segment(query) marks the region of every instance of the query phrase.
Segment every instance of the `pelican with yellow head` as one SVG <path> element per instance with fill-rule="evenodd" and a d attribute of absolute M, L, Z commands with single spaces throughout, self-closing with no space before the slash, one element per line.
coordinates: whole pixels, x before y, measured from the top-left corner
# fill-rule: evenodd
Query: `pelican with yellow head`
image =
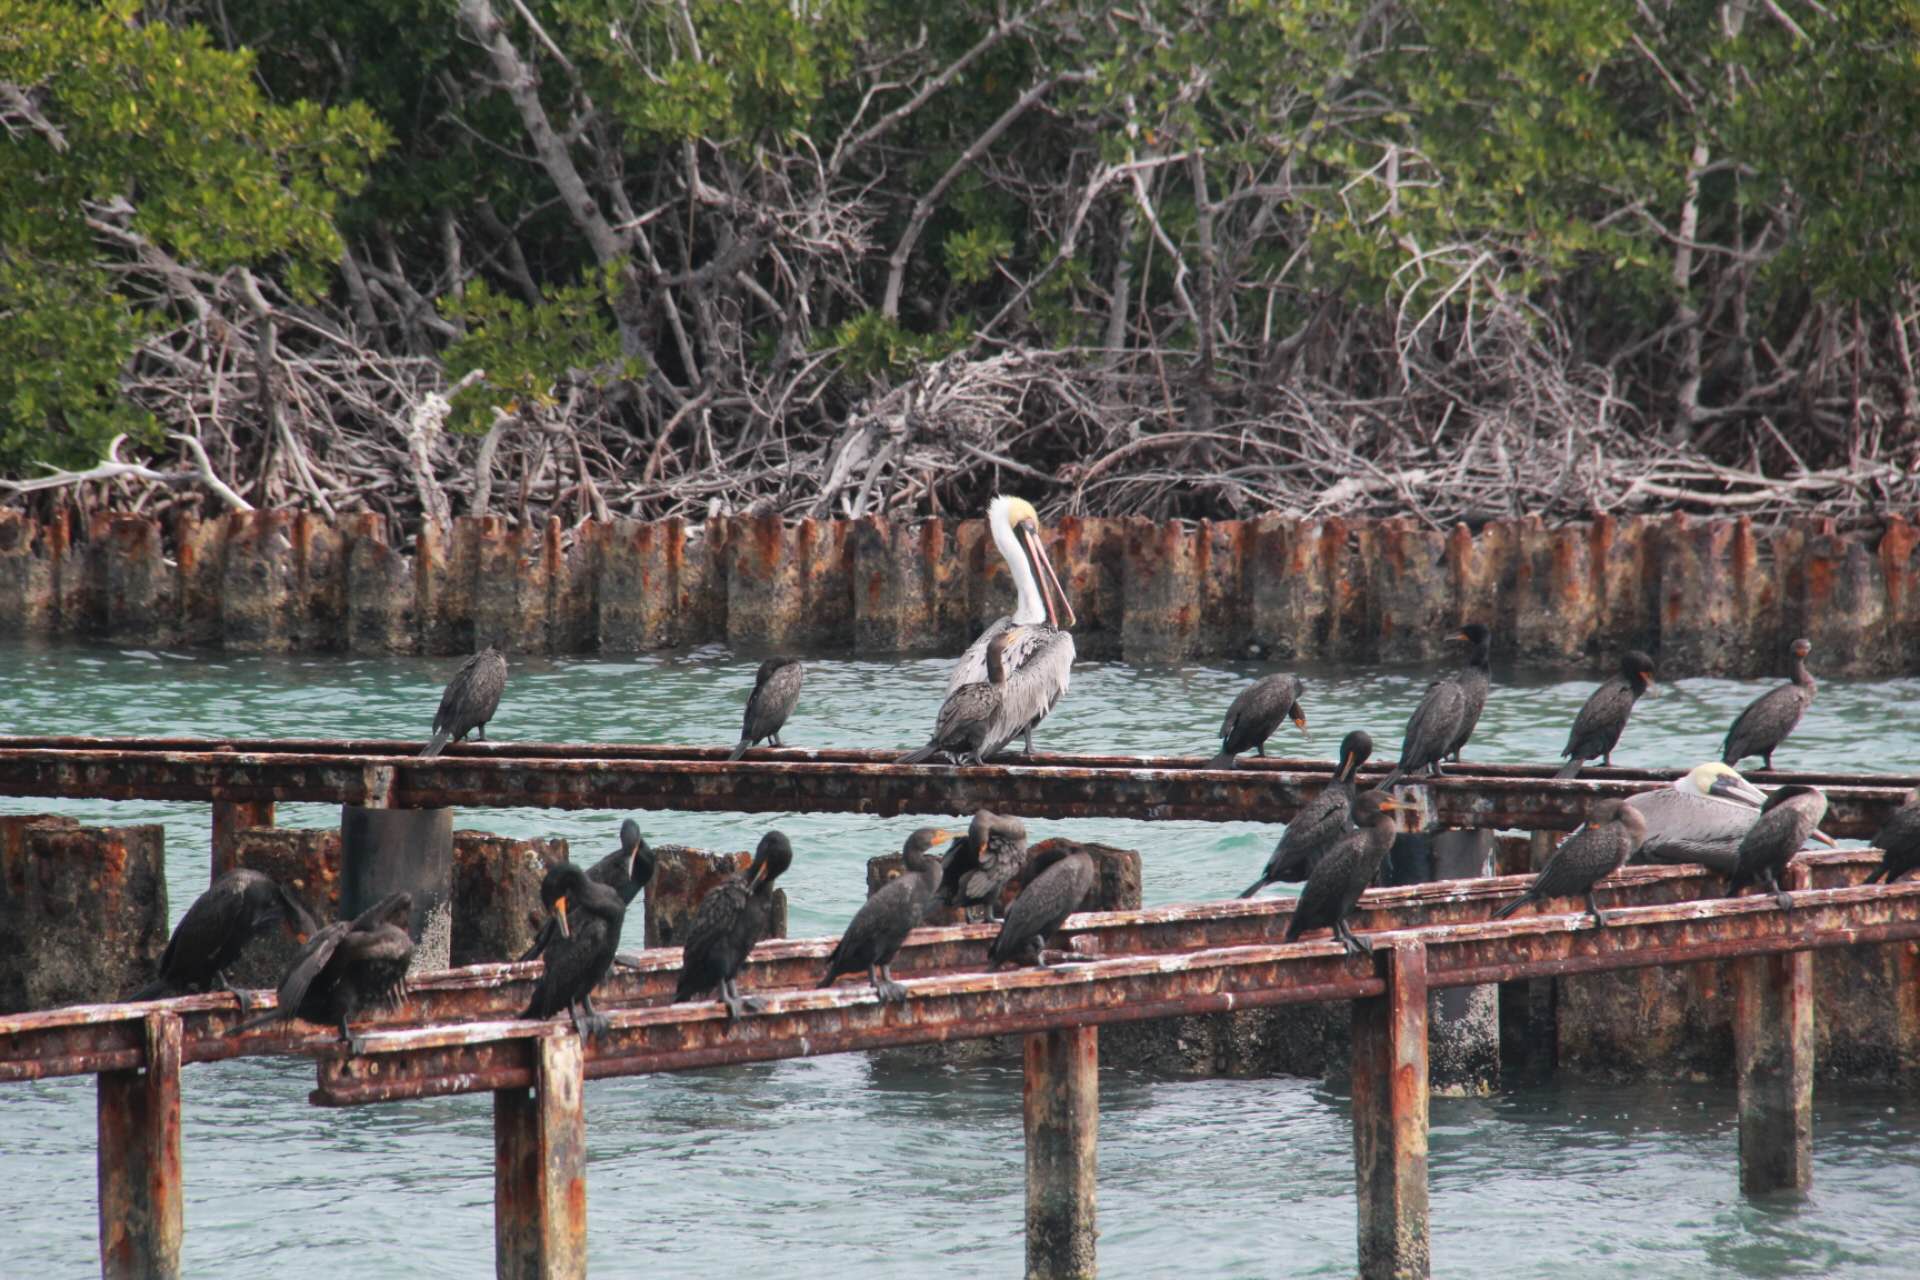
<path fill-rule="evenodd" d="M 981 757 L 989 756 L 1017 736 L 1024 737 L 1024 754 L 1032 755 L 1032 730 L 1054 709 L 1067 690 L 1076 649 L 1070 632 L 1076 617 L 1043 546 L 1037 513 L 1031 503 L 1018 497 L 998 496 L 988 504 L 987 527 L 1013 578 L 1017 594 L 1014 611 L 991 624 L 968 648 L 949 675 L 948 692 L 987 679 L 987 651 L 994 638 L 1013 627 L 1021 628 L 1017 639 L 1003 651 L 1008 674 L 1002 706 L 984 742 Z"/>

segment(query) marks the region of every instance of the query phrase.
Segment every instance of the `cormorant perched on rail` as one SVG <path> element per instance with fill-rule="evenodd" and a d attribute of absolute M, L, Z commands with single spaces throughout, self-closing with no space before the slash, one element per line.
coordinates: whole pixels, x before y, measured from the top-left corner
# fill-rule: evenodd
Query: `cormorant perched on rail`
<path fill-rule="evenodd" d="M 1032 732 L 1067 692 L 1075 650 L 1071 630 L 1077 618 L 1043 547 L 1035 508 L 1024 499 L 1002 495 L 989 501 L 986 525 L 1016 587 L 1017 599 L 1013 612 L 998 619 L 977 637 L 948 674 L 949 697 L 965 685 L 988 679 L 987 650 L 994 639 L 1008 629 L 1019 628 L 1021 633 L 1003 655 L 1008 680 L 978 757 L 990 757 L 1017 736 L 1024 738 L 1023 755 L 1032 756 Z"/>
<path fill-rule="evenodd" d="M 980 809 L 975 813 L 965 838 L 954 845 L 945 858 L 937 898 L 944 905 L 961 907 L 971 917 L 973 907 L 984 907 L 987 921 L 1002 919 L 1000 901 L 1004 887 L 1022 871 L 1028 860 L 1027 830 L 1020 818 Z"/>
<path fill-rule="evenodd" d="M 232 986 L 224 971 L 238 959 L 248 942 L 280 923 L 302 944 L 319 928 L 300 900 L 272 878 L 245 867 L 224 872 L 193 902 L 169 938 L 155 979 L 130 998 L 137 1001 L 160 999 L 189 992 L 222 990 L 234 993 L 243 1014 L 250 1010 L 246 993 Z"/>
<path fill-rule="evenodd" d="M 1811 649 L 1810 641 L 1801 637 L 1792 646 L 1791 682 L 1774 688 L 1751 703 L 1739 716 L 1728 731 L 1721 760 L 1732 767 L 1748 756 L 1760 755 L 1767 770 L 1774 770 L 1772 755 L 1791 733 L 1815 698 L 1817 687 L 1806 666 L 1805 660 Z"/>
<path fill-rule="evenodd" d="M 764 660 L 758 669 L 754 688 L 746 705 L 739 742 L 728 757 L 730 761 L 740 759 L 749 748 L 765 739 L 772 747 L 780 747 L 779 732 L 796 706 L 804 677 L 804 667 L 796 658 L 775 656 Z"/>
<path fill-rule="evenodd" d="M 1920 788 L 1915 788 L 1874 837 L 1873 845 L 1883 851 L 1882 862 L 1866 878 L 1864 883 L 1873 883 L 1881 879 L 1890 884 L 1920 865 Z"/>
<path fill-rule="evenodd" d="M 1371 952 L 1371 945 L 1357 938 L 1346 925 L 1346 917 L 1376 877 L 1394 842 L 1395 826 L 1392 813 L 1400 808 L 1382 789 L 1360 792 L 1351 803 L 1351 815 L 1356 828 L 1343 835 L 1315 866 L 1297 902 L 1285 932 L 1285 941 L 1292 942 L 1305 932 L 1325 926 L 1351 952 Z"/>
<path fill-rule="evenodd" d="M 1668 785 L 1629 797 L 1627 803 L 1640 811 L 1646 820 L 1647 834 L 1633 861 L 1641 863 L 1699 864 L 1722 875 L 1730 874 L 1736 861 L 1739 844 L 1758 818 L 1767 796 L 1742 778 L 1733 768 L 1717 762 L 1703 763 Z"/>
<path fill-rule="evenodd" d="M 1817 787 L 1793 785 L 1777 788 L 1769 796 L 1759 818 L 1740 843 L 1736 865 L 1728 881 L 1728 896 L 1734 896 L 1743 886 L 1763 884 L 1776 895 L 1776 900 L 1783 910 L 1791 910 L 1791 895 L 1779 887 L 1778 876 L 1810 837 L 1832 846 L 1836 842 L 1817 829 L 1826 814 L 1827 798 Z"/>
<path fill-rule="evenodd" d="M 1244 690 L 1234 699 L 1223 720 L 1219 736 L 1222 740 L 1221 752 L 1210 761 L 1210 768 L 1231 768 L 1237 755 L 1250 749 L 1264 758 L 1264 744 L 1284 719 L 1291 719 L 1304 736 L 1309 737 L 1307 718 L 1298 701 L 1305 685 L 1296 675 L 1277 674 L 1265 677 Z"/>
<path fill-rule="evenodd" d="M 1440 774 L 1440 762 L 1448 756 L 1458 762 L 1462 749 L 1471 736 L 1484 709 L 1490 686 L 1490 631 L 1482 624 L 1471 622 L 1447 638 L 1466 641 L 1469 649 L 1465 666 L 1431 684 L 1407 724 L 1399 763 L 1378 788 L 1386 791 L 1405 776 L 1424 767 L 1432 774 Z"/>
<path fill-rule="evenodd" d="M 1494 913 L 1492 919 L 1504 919 L 1526 904 L 1561 898 L 1583 897 L 1595 927 L 1604 927 L 1608 920 L 1595 901 L 1594 890 L 1598 882 L 1623 867 L 1646 836 L 1646 820 L 1639 810 L 1622 800 L 1606 799 L 1594 805 L 1584 826 L 1561 843 L 1523 894 Z"/>
<path fill-rule="evenodd" d="M 1064 843 L 1046 851 L 1029 865 L 1033 874 L 1009 908 L 1000 931 L 988 949 L 989 972 L 1030 957 L 1035 964 L 1046 967 L 1044 945 L 1070 915 L 1078 910 L 1095 883 L 1096 869 L 1091 855 L 1081 848 Z"/>
<path fill-rule="evenodd" d="M 638 822 L 630 818 L 623 821 L 620 831 L 620 848 L 602 858 L 584 873 L 590 880 L 613 889 L 620 895 L 623 906 L 629 904 L 650 879 L 655 865 L 655 857 L 644 841 Z M 519 957 L 521 963 L 538 957 L 552 941 L 559 929 L 557 918 L 549 917 L 542 925 L 529 949 Z M 547 876 L 552 877 L 553 868 L 548 868 Z M 543 901 L 547 901 L 543 881 Z"/>
<path fill-rule="evenodd" d="M 469 732 L 477 732 L 480 741 L 486 740 L 485 726 L 495 714 L 506 683 L 507 665 L 504 655 L 491 644 L 464 662 L 445 687 L 432 727 L 432 738 L 420 754 L 424 757 L 438 756 L 447 743 L 462 741 Z"/>
<path fill-rule="evenodd" d="M 929 827 L 915 830 L 904 844 L 902 873 L 875 890 L 858 910 L 830 956 L 820 988 L 831 987 L 839 976 L 866 969 L 881 1002 L 903 1002 L 907 995 L 905 988 L 891 978 L 890 966 L 907 935 L 919 925 L 932 901 L 941 878 L 942 864 L 929 850 L 952 839 L 950 831 Z"/>
<path fill-rule="evenodd" d="M 239 1024 L 227 1034 L 237 1034 L 274 1021 L 298 1019 L 338 1027 L 351 1055 L 360 1055 L 364 1043 L 347 1025 L 358 1011 L 373 1006 L 398 1007 L 406 998 L 406 976 L 414 948 L 407 931 L 412 905 L 410 894 L 402 892 L 384 897 L 354 919 L 330 924 L 313 934 L 297 956 L 279 986 L 277 1007 Z"/>
<path fill-rule="evenodd" d="M 541 896 L 559 926 L 559 935 L 545 949 L 545 966 L 522 1018 L 546 1019 L 563 1010 L 571 1011 L 576 1031 L 584 1037 L 605 1032 L 607 1020 L 593 1009 L 591 993 L 608 973 L 618 947 L 627 905 L 617 890 L 592 879 L 585 870 L 565 861 L 551 866 L 543 880 Z"/>
<path fill-rule="evenodd" d="M 1026 629 L 1015 625 L 994 635 L 986 648 L 987 681 L 964 684 L 950 692 L 938 713 L 934 734 L 926 746 L 900 757 L 896 763 L 909 764 L 921 763 L 937 753 L 945 753 L 954 764 L 982 764 L 984 751 L 992 748 L 991 738 L 1009 680 L 1007 657 L 1008 649 L 1020 642 Z"/>
<path fill-rule="evenodd" d="M 1617 744 L 1637 701 L 1654 683 L 1655 666 L 1650 656 L 1638 650 L 1630 650 L 1623 655 L 1619 673 L 1601 684 L 1590 696 L 1577 716 L 1562 754 L 1569 762 L 1556 773 L 1557 778 L 1575 778 L 1587 760 L 1598 757 L 1611 768 L 1611 752 Z"/>
<path fill-rule="evenodd" d="M 760 1012 L 759 1000 L 739 997 L 734 980 L 751 950 L 765 935 L 771 920 L 773 883 L 791 864 L 793 854 L 788 837 L 776 830 L 762 836 L 751 865 L 714 888 L 700 902 L 691 920 L 683 952 L 682 970 L 674 998 L 676 1004 L 717 989 L 731 1019 L 743 1012 Z"/>
<path fill-rule="evenodd" d="M 588 880 L 619 893 L 622 906 L 628 905 L 653 877 L 653 852 L 639 833 L 639 823 L 629 818 L 620 823 L 620 846 L 588 868 Z M 523 961 L 533 960 L 547 948 L 562 927 L 557 918 L 550 914 L 541 925 L 532 945 L 519 958 Z M 550 866 L 540 884 L 540 901 L 551 905 L 551 898 L 547 898 L 547 882 L 562 864 L 557 863 Z"/>
<path fill-rule="evenodd" d="M 1374 748 L 1369 734 L 1357 729 L 1347 734 L 1341 745 L 1340 764 L 1328 785 L 1299 807 L 1269 859 L 1260 878 L 1238 896 L 1250 898 L 1267 885 L 1279 881 L 1293 882 L 1307 879 L 1319 858 L 1349 829 L 1349 818 L 1357 769 L 1368 760 Z"/>

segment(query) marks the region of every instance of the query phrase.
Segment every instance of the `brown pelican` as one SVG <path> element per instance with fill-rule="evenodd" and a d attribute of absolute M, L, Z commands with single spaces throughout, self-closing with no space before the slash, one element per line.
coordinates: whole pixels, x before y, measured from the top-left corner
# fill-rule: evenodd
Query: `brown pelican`
<path fill-rule="evenodd" d="M 949 694 L 965 685 L 987 680 L 986 649 L 995 636 L 1015 625 L 1024 628 L 1021 637 L 1005 654 L 1009 675 L 1005 699 L 979 755 L 989 757 L 1017 736 L 1024 737 L 1024 754 L 1032 755 L 1032 732 L 1066 693 L 1076 648 L 1069 630 L 1077 620 L 1042 545 L 1036 511 L 1028 501 L 1001 495 L 990 502 L 987 517 L 990 532 L 1013 577 L 1018 596 L 1014 612 L 995 621 L 972 643 L 949 675 Z"/>
<path fill-rule="evenodd" d="M 1758 818 L 1767 797 L 1728 766 L 1714 761 L 1697 767 L 1668 786 L 1631 796 L 1626 802 L 1641 812 L 1647 827 L 1645 838 L 1635 857 L 1636 862 L 1698 863 L 1724 875 L 1733 871 L 1740 842 Z"/>

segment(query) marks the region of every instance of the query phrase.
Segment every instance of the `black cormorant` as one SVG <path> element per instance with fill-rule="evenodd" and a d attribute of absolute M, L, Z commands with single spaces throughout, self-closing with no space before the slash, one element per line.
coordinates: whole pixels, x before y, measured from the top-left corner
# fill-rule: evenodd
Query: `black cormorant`
<path fill-rule="evenodd" d="M 1028 861 L 1027 831 L 1021 819 L 981 809 L 975 813 L 965 838 L 956 842 L 945 858 L 937 898 L 944 905 L 961 907 L 970 917 L 974 907 L 984 907 L 986 920 L 1002 919 L 1000 901 L 1004 887 L 1020 873 Z"/>
<path fill-rule="evenodd" d="M 765 936 L 771 919 L 774 881 L 790 866 L 793 854 L 789 839 L 775 830 L 761 838 L 751 865 L 714 888 L 699 902 L 689 926 L 674 1003 L 683 1002 L 717 989 L 731 1019 L 743 1012 L 760 1012 L 759 1000 L 739 997 L 734 981 L 752 948 Z"/>
<path fill-rule="evenodd" d="M 423 757 L 438 756 L 448 741 L 461 742 L 469 732 L 477 732 L 480 741 L 486 740 L 485 727 L 497 710 L 507 679 L 507 661 L 499 650 L 489 645 L 464 662 L 447 684 L 433 722 L 431 739 L 421 753 Z"/>
<path fill-rule="evenodd" d="M 1881 879 L 1890 884 L 1920 865 L 1920 788 L 1915 788 L 1874 837 L 1873 845 L 1883 851 L 1882 862 L 1867 877 L 1864 883 L 1873 883 Z"/>
<path fill-rule="evenodd" d="M 189 992 L 223 989 L 235 995 L 242 1013 L 249 1012 L 249 997 L 230 983 L 225 970 L 238 959 L 248 942 L 280 923 L 303 945 L 319 926 L 296 896 L 271 878 L 253 869 L 237 868 L 224 873 L 193 902 L 172 933 L 161 958 L 157 977 L 133 996 L 134 1000 L 160 999 Z"/>
<path fill-rule="evenodd" d="M 1045 943 L 1067 918 L 1078 910 L 1095 883 L 1096 869 L 1091 855 L 1080 847 L 1062 842 L 1035 858 L 1028 869 L 1033 873 L 1008 910 L 1000 931 L 988 949 L 989 971 L 1030 958 L 1037 964 L 1045 967 Z"/>
<path fill-rule="evenodd" d="M 603 1033 L 607 1020 L 593 1009 L 591 993 L 609 971 L 619 944 L 627 904 L 616 889 L 596 881 L 576 865 L 564 861 L 550 867 L 542 883 L 541 897 L 559 926 L 559 935 L 544 948 L 544 968 L 522 1018 L 546 1019 L 563 1010 L 571 1011 L 576 1031 L 583 1036 Z"/>
<path fill-rule="evenodd" d="M 1431 684 L 1408 722 L 1399 763 L 1378 788 L 1384 791 L 1409 774 L 1425 767 L 1431 774 L 1439 774 L 1441 761 L 1449 757 L 1458 762 L 1462 749 L 1471 736 L 1484 709 L 1490 685 L 1490 632 L 1485 625 L 1471 622 L 1447 638 L 1466 641 L 1469 649 L 1465 666 Z"/>
<path fill-rule="evenodd" d="M 1349 828 L 1349 817 L 1357 769 L 1369 759 L 1373 745 L 1369 734 L 1357 729 L 1347 734 L 1341 745 L 1340 764 L 1328 786 L 1300 806 L 1271 855 L 1260 878 L 1239 896 L 1249 899 L 1271 882 L 1305 880 L 1316 862 Z"/>
<path fill-rule="evenodd" d="M 623 822 L 620 831 L 620 848 L 604 857 L 586 871 L 587 878 L 617 891 L 623 904 L 629 904 L 651 878 L 655 864 L 655 857 L 644 841 L 638 822 L 631 818 Z M 538 957 L 552 941 L 558 931 L 558 920 L 550 916 L 541 926 L 532 945 L 519 959 L 523 963 Z M 554 874 L 550 866 L 547 876 Z M 546 901 L 543 881 L 543 901 Z"/>
<path fill-rule="evenodd" d="M 1223 720 L 1219 736 L 1222 740 L 1221 752 L 1210 761 L 1210 768 L 1231 768 L 1237 755 L 1250 749 L 1264 758 L 1264 744 L 1284 720 L 1291 719 L 1304 736 L 1309 736 L 1307 718 L 1298 701 L 1305 685 L 1296 675 L 1277 674 L 1265 677 L 1244 690 L 1234 699 Z"/>
<path fill-rule="evenodd" d="M 903 846 L 903 872 L 875 890 L 855 914 L 829 958 L 828 967 L 819 986 L 828 988 L 842 975 L 866 970 L 882 1002 L 904 1002 L 907 990 L 892 978 L 890 966 L 905 939 L 920 923 L 932 902 L 942 873 L 941 861 L 928 850 L 952 839 L 951 832 L 932 827 L 915 830 Z"/>
<path fill-rule="evenodd" d="M 774 747 L 782 746 L 778 735 L 797 704 L 804 676 L 804 667 L 797 659 L 786 657 L 771 657 L 762 662 L 744 712 L 740 739 L 728 758 L 738 761 L 750 747 L 765 739 Z"/>
<path fill-rule="evenodd" d="M 1007 650 L 1021 640 L 1023 628 L 1015 625 L 994 635 L 986 650 L 987 681 L 961 685 L 949 694 L 939 711 L 933 736 L 926 746 L 900 757 L 896 763 L 909 764 L 921 763 L 937 753 L 945 753 L 953 763 L 983 763 L 983 749 L 990 748 L 990 739 L 1008 682 Z"/>
<path fill-rule="evenodd" d="M 1763 885 L 1774 893 L 1782 910 L 1791 910 L 1791 894 L 1781 889 L 1777 878 L 1810 837 L 1831 844 L 1835 843 L 1817 828 L 1826 815 L 1827 798 L 1817 787 L 1793 785 L 1780 787 L 1771 793 L 1759 817 L 1739 845 L 1736 864 L 1727 884 L 1730 897 L 1747 885 Z"/>
<path fill-rule="evenodd" d="M 1722 761 L 1731 766 L 1750 756 L 1762 756 L 1766 770 L 1774 770 L 1772 755 L 1791 733 L 1815 698 L 1817 687 L 1807 668 L 1805 659 L 1811 650 L 1810 642 L 1805 638 L 1795 640 L 1791 650 L 1793 659 L 1790 683 L 1775 687 L 1751 703 L 1733 723 L 1725 739 Z"/>
<path fill-rule="evenodd" d="M 414 948 L 407 931 L 412 907 L 411 896 L 403 892 L 386 896 L 352 920 L 333 923 L 315 932 L 295 958 L 278 989 L 278 1006 L 238 1025 L 228 1033 L 233 1035 L 274 1021 L 298 1019 L 338 1027 L 351 1055 L 361 1054 L 363 1042 L 348 1026 L 355 1013 L 373 1006 L 398 1007 L 406 998 L 406 976 Z"/>
<path fill-rule="evenodd" d="M 1646 836 L 1646 820 L 1639 810 L 1622 800 L 1606 799 L 1595 804 L 1584 827 L 1562 842 L 1523 894 L 1494 913 L 1493 920 L 1507 918 L 1523 905 L 1558 898 L 1583 897 L 1595 927 L 1604 927 L 1608 920 L 1595 901 L 1594 890 L 1599 881 L 1623 867 Z"/>
<path fill-rule="evenodd" d="M 1655 669 L 1652 659 L 1644 652 L 1632 650 L 1623 655 L 1619 673 L 1601 684 L 1590 696 L 1577 716 L 1562 754 L 1569 760 L 1555 775 L 1560 778 L 1576 778 L 1587 759 L 1601 758 L 1605 766 L 1611 767 L 1611 752 L 1617 744 L 1638 698 L 1653 686 Z"/>
<path fill-rule="evenodd" d="M 1368 886 L 1374 881 L 1394 842 L 1395 825 L 1392 813 L 1401 807 L 1378 789 L 1359 793 L 1352 801 L 1351 816 L 1356 828 L 1346 833 L 1322 856 L 1310 874 L 1286 927 L 1285 941 L 1291 942 L 1309 930 L 1325 927 L 1351 952 L 1371 952 L 1371 946 L 1354 936 L 1345 920 Z"/>

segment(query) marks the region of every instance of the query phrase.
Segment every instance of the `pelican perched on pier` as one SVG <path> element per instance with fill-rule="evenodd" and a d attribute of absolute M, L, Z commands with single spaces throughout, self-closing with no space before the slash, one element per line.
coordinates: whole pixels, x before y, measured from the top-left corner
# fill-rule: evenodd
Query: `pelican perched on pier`
<path fill-rule="evenodd" d="M 1640 811 L 1646 822 L 1645 838 L 1634 857 L 1637 862 L 1699 863 L 1725 876 L 1734 870 L 1741 841 L 1756 822 L 1767 797 L 1724 763 L 1703 763 L 1669 785 L 1630 797 L 1627 803 Z"/>
<path fill-rule="evenodd" d="M 1001 709 L 984 742 L 981 757 L 990 756 L 1017 736 L 1024 737 L 1024 753 L 1032 755 L 1032 732 L 1066 693 L 1076 649 L 1070 631 L 1076 617 L 1043 548 L 1036 511 L 1025 499 L 997 496 L 989 504 L 987 520 L 995 544 L 1006 562 L 1017 589 L 1015 612 L 997 619 L 972 643 L 949 675 L 948 692 L 987 679 L 987 647 L 997 635 L 1016 625 L 1022 633 L 1004 654 L 1009 677 Z"/>

